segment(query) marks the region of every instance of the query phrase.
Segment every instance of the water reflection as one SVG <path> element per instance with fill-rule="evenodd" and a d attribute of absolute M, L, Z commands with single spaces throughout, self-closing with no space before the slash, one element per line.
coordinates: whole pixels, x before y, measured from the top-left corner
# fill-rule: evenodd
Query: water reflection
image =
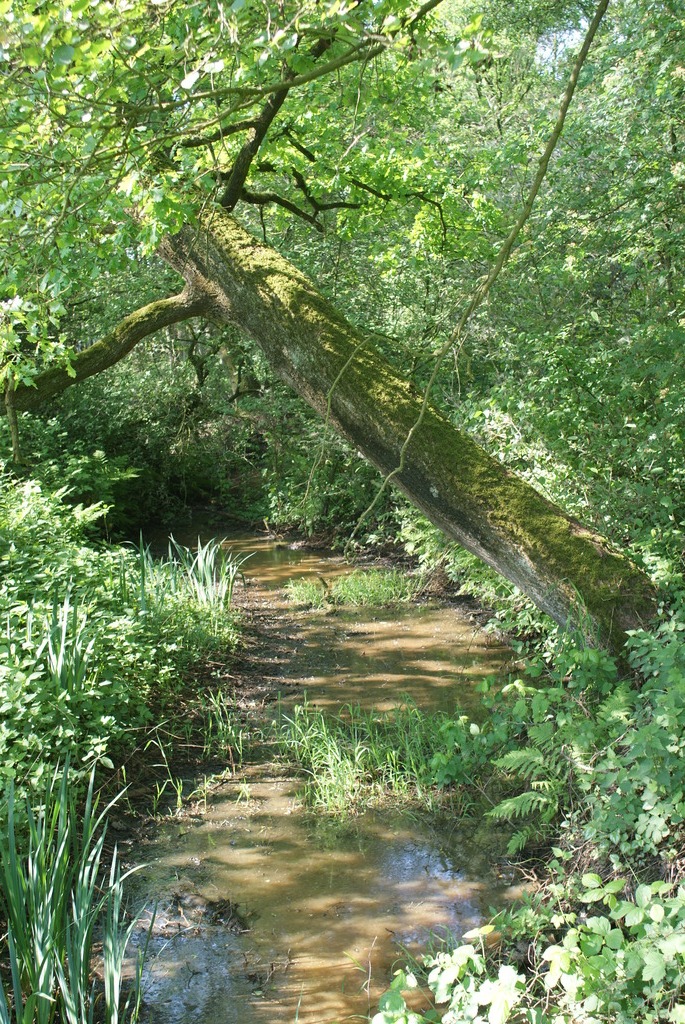
<path fill-rule="evenodd" d="M 398 946 L 421 949 L 434 931 L 460 933 L 480 923 L 493 903 L 500 904 L 511 894 L 493 873 L 488 851 L 462 835 L 440 836 L 405 818 L 368 814 L 345 829 L 323 831 L 297 811 L 296 785 L 292 780 L 264 781 L 257 774 L 250 778 L 247 802 L 244 782 L 227 785 L 208 805 L 205 821 L 187 832 L 172 824 L 160 835 L 147 883 L 158 890 L 200 891 L 209 899 L 239 894 L 240 908 L 251 929 L 239 941 L 208 928 L 200 940 L 181 935 L 169 941 L 178 949 L 151 970 L 156 1010 L 167 1012 L 157 1020 L 182 1023 L 197 1020 L 225 1024 L 237 1022 L 296 1021 L 315 1024 L 366 1014 L 387 983 L 391 967 L 399 955 Z M 187 962 L 204 975 L 188 984 Z"/>

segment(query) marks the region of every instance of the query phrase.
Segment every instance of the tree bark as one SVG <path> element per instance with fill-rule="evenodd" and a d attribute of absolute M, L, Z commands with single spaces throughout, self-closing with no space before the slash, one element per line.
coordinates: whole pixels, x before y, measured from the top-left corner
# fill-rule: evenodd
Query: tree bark
<path fill-rule="evenodd" d="M 647 623 L 655 615 L 655 593 L 647 577 L 597 533 L 573 519 L 508 470 L 453 425 L 430 405 L 411 439 L 402 470 L 393 481 L 434 524 L 511 581 L 562 626 L 581 627 L 589 638 L 619 652 L 627 631 Z M 374 350 L 370 339 L 348 323 L 292 264 L 247 233 L 226 213 L 218 209 L 205 216 L 201 229 L 187 227 L 162 245 L 161 255 L 189 281 L 201 279 L 212 284 L 215 318 L 237 325 L 255 340 L 279 376 L 360 450 L 383 474 L 395 473 L 400 463 L 400 451 L 422 408 L 422 396 Z"/>

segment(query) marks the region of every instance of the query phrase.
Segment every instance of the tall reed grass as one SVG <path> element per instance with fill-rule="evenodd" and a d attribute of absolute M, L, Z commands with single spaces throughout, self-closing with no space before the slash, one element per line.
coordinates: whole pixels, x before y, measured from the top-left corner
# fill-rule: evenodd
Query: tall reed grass
<path fill-rule="evenodd" d="M 225 610 L 231 605 L 236 581 L 242 576 L 241 567 L 250 555 L 239 556 L 226 551 L 220 540 L 212 539 L 203 544 L 199 538 L 196 551 L 179 543 L 171 536 L 168 546 L 167 557 L 159 560 L 153 558 L 149 548 L 141 542 L 138 549 L 139 597 L 142 608 L 161 607 L 171 597 L 181 596 L 193 600 L 198 606 L 213 611 Z M 124 575 L 125 585 L 130 591 L 130 585 Z"/>
<path fill-rule="evenodd" d="M 201 613 L 202 630 L 216 637 L 227 631 L 227 615 L 230 611 L 236 582 L 242 577 L 242 566 L 249 556 L 234 555 L 223 548 L 222 541 L 212 539 L 203 544 L 199 538 L 196 551 L 177 542 L 171 536 L 166 558 L 155 559 L 142 541 L 137 549 L 136 570 L 132 575 L 130 561 L 122 555 L 119 585 L 122 599 L 138 606 L 143 612 L 158 618 L 173 617 L 182 619 L 191 635 L 198 631 L 193 620 Z"/>
<path fill-rule="evenodd" d="M 83 690 L 89 671 L 89 664 L 96 638 L 86 639 L 86 615 L 81 613 L 78 600 L 72 601 L 69 591 L 66 596 L 61 604 L 53 603 L 52 618 L 45 636 L 36 653 L 37 663 L 44 656 L 53 684 L 58 692 L 63 691 L 73 697 Z"/>
<path fill-rule="evenodd" d="M 127 920 L 123 900 L 123 884 L 129 873 L 121 873 L 115 850 L 109 871 L 101 877 L 108 807 L 97 814 L 91 777 L 84 807 L 79 817 L 68 766 L 51 776 L 44 789 L 41 806 L 36 810 L 29 801 L 17 802 L 10 786 L 6 835 L 0 835 L 0 909 L 7 922 L 7 954 L 9 961 L 9 986 L 0 985 L 0 1024 L 133 1024 L 138 1018 L 140 1002 L 140 964 L 130 984 L 123 981 L 126 947 L 138 919 Z M 102 982 L 93 979 L 93 969 L 99 944 L 102 948 Z"/>
<path fill-rule="evenodd" d="M 215 539 L 208 540 L 203 546 L 199 537 L 196 552 L 175 541 L 172 536 L 169 544 L 167 561 L 162 563 L 167 569 L 176 586 L 182 585 L 200 607 L 216 610 L 224 609 L 230 606 L 236 581 L 242 576 L 241 568 L 250 555 L 239 556 L 226 551 L 219 540 Z"/>

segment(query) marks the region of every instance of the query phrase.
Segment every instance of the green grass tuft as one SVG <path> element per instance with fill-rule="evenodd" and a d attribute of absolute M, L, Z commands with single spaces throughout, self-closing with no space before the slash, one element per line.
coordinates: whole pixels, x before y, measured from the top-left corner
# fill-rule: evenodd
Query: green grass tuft
<path fill-rule="evenodd" d="M 274 723 L 275 745 L 279 751 L 310 775 L 304 792 L 307 804 L 341 815 L 358 811 L 391 798 L 411 800 L 418 799 L 429 805 L 437 793 L 430 766 L 432 752 L 441 741 L 441 727 L 444 716 L 424 713 L 410 703 L 387 713 L 365 710 L 357 706 L 347 706 L 336 716 L 303 705 L 296 706 L 292 712 L 284 712 Z"/>
<path fill-rule="evenodd" d="M 421 589 L 422 581 L 398 569 L 386 570 L 357 570 L 333 580 L 330 584 L 321 578 L 314 580 L 302 579 L 290 581 L 285 587 L 291 601 L 298 605 L 313 608 L 323 608 L 329 605 L 341 605 L 379 607 L 408 602 L 415 600 Z"/>

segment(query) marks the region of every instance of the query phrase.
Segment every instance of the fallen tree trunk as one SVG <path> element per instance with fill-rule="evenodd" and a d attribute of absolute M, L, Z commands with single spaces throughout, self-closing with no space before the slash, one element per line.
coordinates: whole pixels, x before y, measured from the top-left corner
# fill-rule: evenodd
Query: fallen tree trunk
<path fill-rule="evenodd" d="M 182 294 L 157 301 L 125 318 L 110 335 L 74 356 L 69 372 L 56 367 L 38 375 L 31 387 L 18 382 L 11 396 L 11 411 L 33 408 L 68 387 L 113 364 L 152 331 L 197 315 L 237 325 L 255 340 L 277 374 L 346 437 L 438 527 L 515 584 L 560 625 L 582 627 L 589 640 L 620 651 L 627 631 L 649 622 L 657 610 L 654 589 L 646 576 L 602 537 L 568 515 L 511 472 L 429 405 L 422 414 L 423 396 L 373 349 L 370 339 L 346 321 L 291 263 L 247 233 L 228 213 L 214 209 L 199 226 L 188 226 L 162 244 L 161 254 L 187 281 Z"/>
<path fill-rule="evenodd" d="M 648 622 L 655 614 L 655 594 L 648 578 L 598 534 L 573 519 L 509 471 L 429 405 L 407 448 L 404 468 L 392 480 L 433 523 L 511 581 L 562 626 L 581 626 L 591 639 L 619 651 L 627 631 Z M 385 475 L 398 469 L 402 445 L 419 418 L 423 397 L 373 349 L 370 340 L 345 320 L 292 264 L 247 233 L 226 212 L 212 211 L 198 228 L 187 227 L 163 244 L 162 255 L 195 288 L 199 280 L 210 289 L 214 317 L 238 325 L 255 340 L 278 375 L 349 440 Z"/>

